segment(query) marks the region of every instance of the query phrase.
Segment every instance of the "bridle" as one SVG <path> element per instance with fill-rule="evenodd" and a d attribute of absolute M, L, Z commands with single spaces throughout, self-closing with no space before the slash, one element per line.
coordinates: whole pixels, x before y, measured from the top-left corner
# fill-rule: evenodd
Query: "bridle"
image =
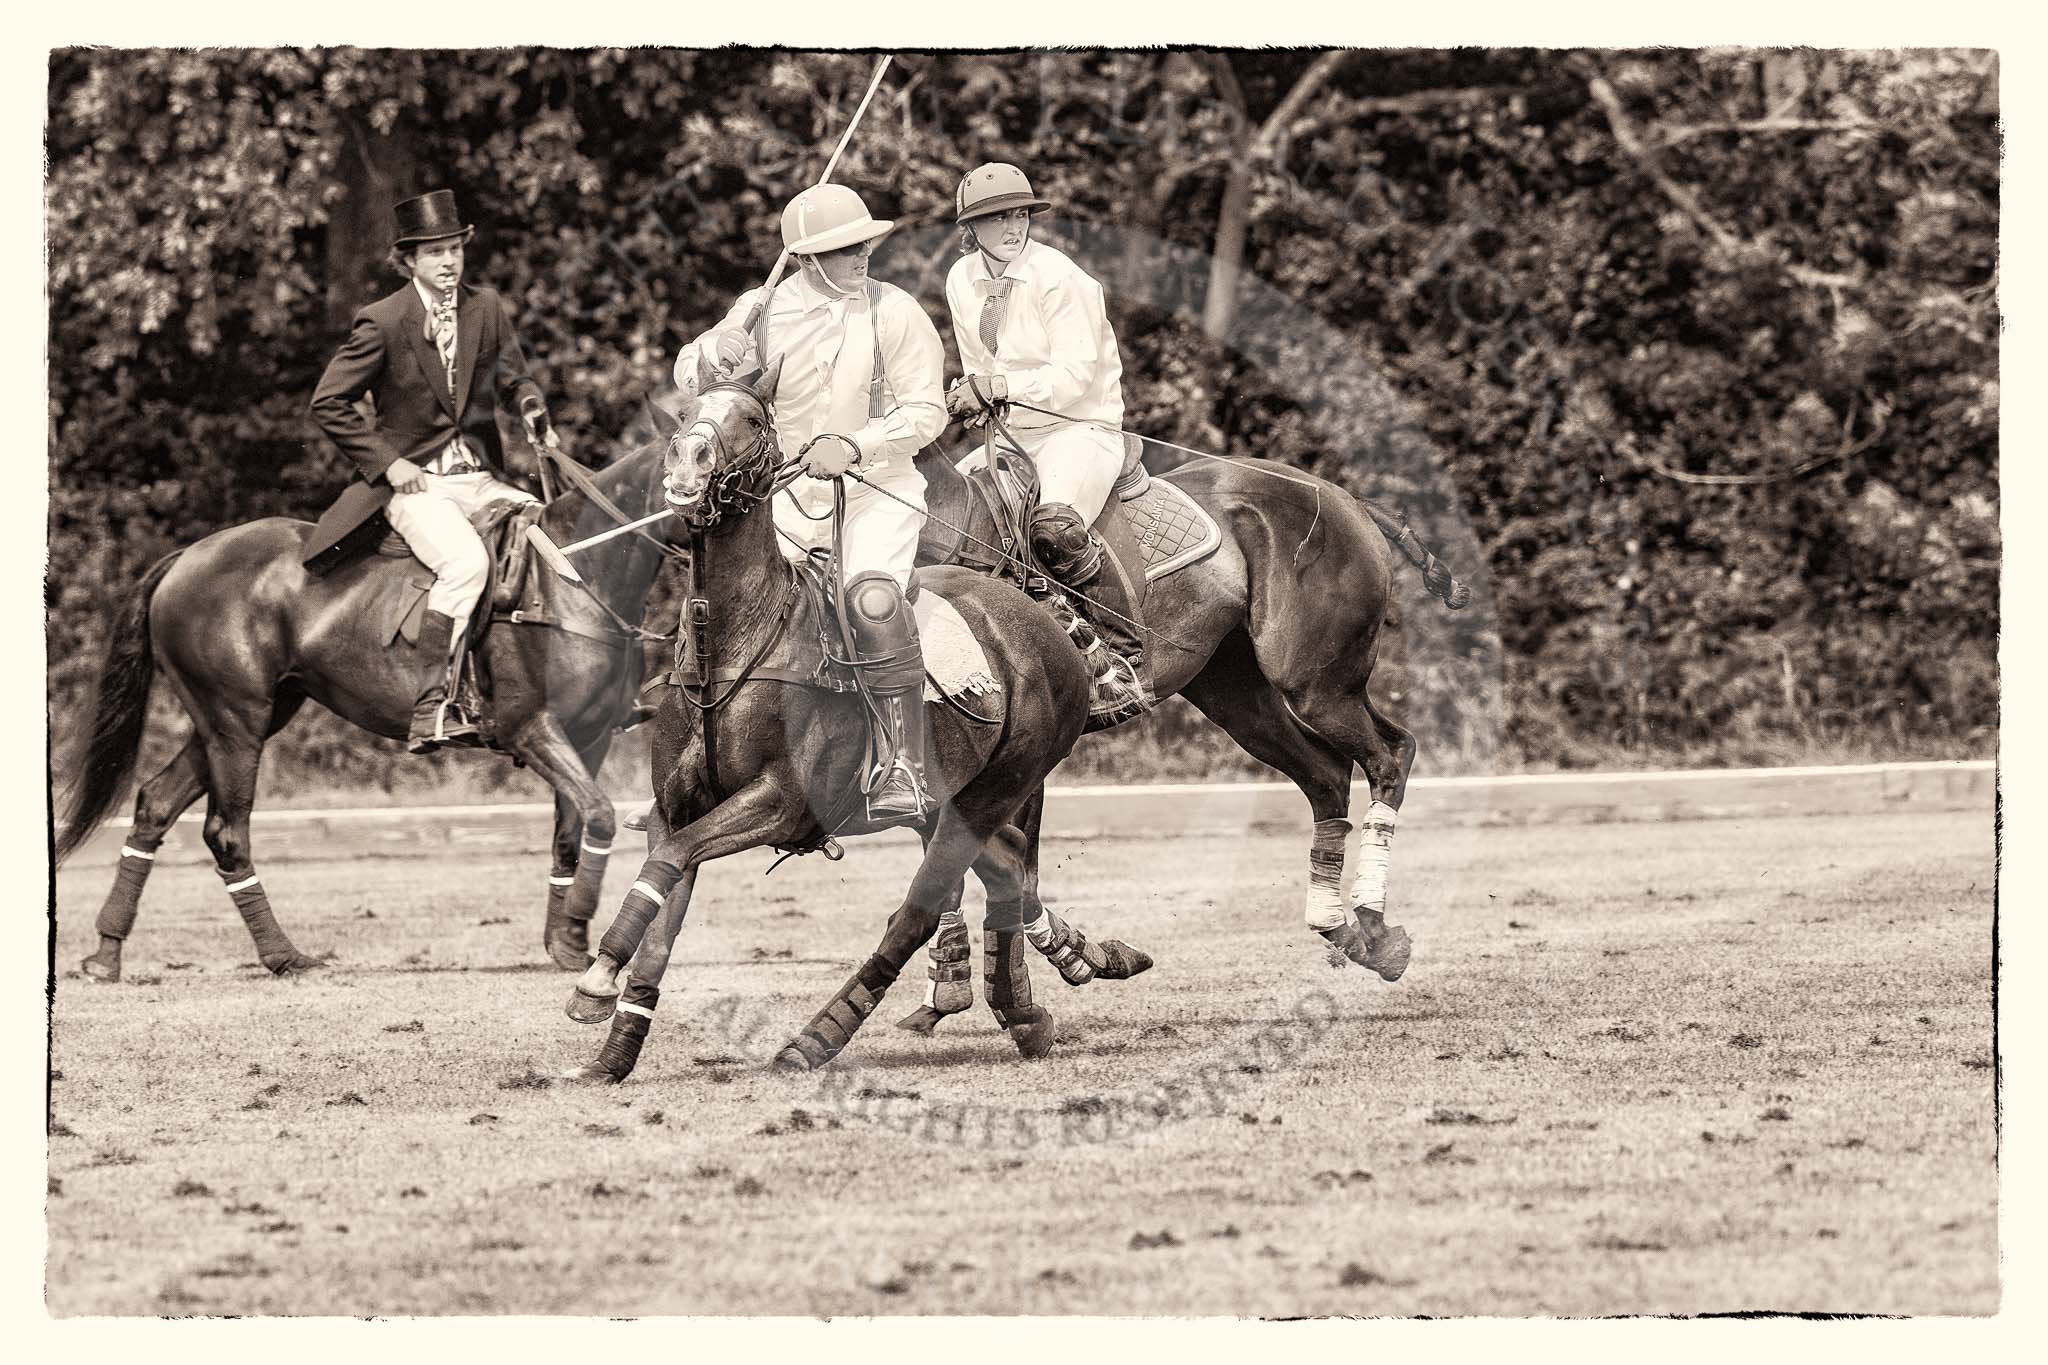
<path fill-rule="evenodd" d="M 706 398 L 721 390 L 733 390 L 747 400 L 740 412 L 752 434 L 744 446 L 734 451 L 723 425 L 701 416 L 688 427 L 678 430 L 671 438 L 671 450 L 692 434 L 702 434 L 711 450 L 714 472 L 694 506 L 676 511 L 697 535 L 711 530 L 728 514 L 744 515 L 788 485 L 802 471 L 799 463 L 781 463 L 769 406 L 746 382 L 722 379 L 706 387 L 700 396 Z"/>

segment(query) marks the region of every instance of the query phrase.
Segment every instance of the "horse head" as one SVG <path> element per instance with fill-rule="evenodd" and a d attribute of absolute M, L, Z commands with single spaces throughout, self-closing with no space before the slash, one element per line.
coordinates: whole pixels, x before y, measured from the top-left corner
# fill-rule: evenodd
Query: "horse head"
<path fill-rule="evenodd" d="M 664 463 L 663 497 L 690 526 L 708 531 L 728 513 L 743 513 L 770 497 L 781 464 L 770 409 L 784 363 L 778 355 L 758 378 L 724 380 L 711 384 L 700 394 L 695 418 L 687 426 L 670 417 L 666 422 L 668 440 Z"/>

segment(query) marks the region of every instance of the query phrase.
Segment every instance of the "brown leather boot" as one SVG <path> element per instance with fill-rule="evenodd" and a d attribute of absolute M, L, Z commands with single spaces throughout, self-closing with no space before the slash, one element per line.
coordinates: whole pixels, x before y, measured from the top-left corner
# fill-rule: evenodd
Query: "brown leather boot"
<path fill-rule="evenodd" d="M 1141 628 L 1137 595 L 1120 564 L 1091 530 L 1090 535 L 1098 568 L 1093 577 L 1069 585 L 1087 599 L 1076 604 L 1095 630 L 1110 658 L 1101 661 L 1091 655 L 1088 661 L 1097 680 L 1090 712 L 1089 729 L 1107 728 L 1151 710 L 1156 704 Z M 1116 675 L 1106 676 L 1105 666 Z"/>
<path fill-rule="evenodd" d="M 894 754 L 866 801 L 871 824 L 921 823 L 934 809 L 925 778 L 926 724 L 925 710 L 920 686 L 917 692 L 877 698 L 887 735 L 885 747 Z"/>
<path fill-rule="evenodd" d="M 926 720 L 923 693 L 924 668 L 914 615 L 895 579 L 887 574 L 872 571 L 860 574 L 846 585 L 844 597 L 859 665 L 876 703 L 878 726 L 877 746 L 884 756 L 882 770 L 875 774 L 866 799 L 869 824 L 922 823 L 935 809 L 926 781 Z"/>
<path fill-rule="evenodd" d="M 417 754 L 431 752 L 442 745 L 481 746 L 482 740 L 479 730 L 450 698 L 458 684 L 457 670 L 460 660 L 450 656 L 455 628 L 454 620 L 442 612 L 427 611 L 424 616 L 417 647 L 422 673 L 422 688 L 416 699 L 407 742 L 408 751 Z"/>
<path fill-rule="evenodd" d="M 1103 541 L 1069 504 L 1043 503 L 1033 512 L 1029 536 L 1033 554 L 1046 573 L 1069 591 L 1066 597 L 1088 629 L 1072 628 L 1076 645 L 1083 650 L 1093 683 L 1088 730 L 1103 729 L 1144 712 L 1155 704 L 1138 616 L 1139 595 Z"/>

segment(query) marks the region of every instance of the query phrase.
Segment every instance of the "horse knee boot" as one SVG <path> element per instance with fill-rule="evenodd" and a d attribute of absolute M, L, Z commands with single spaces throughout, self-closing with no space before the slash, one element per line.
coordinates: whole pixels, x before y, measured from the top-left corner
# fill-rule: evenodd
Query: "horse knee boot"
<path fill-rule="evenodd" d="M 1143 713 L 1155 705 L 1138 614 L 1139 596 L 1123 569 L 1099 536 L 1087 528 L 1077 511 L 1064 503 L 1041 504 L 1032 517 L 1031 534 L 1032 551 L 1046 571 L 1074 594 L 1076 608 L 1093 633 L 1093 640 L 1076 636 L 1095 682 L 1091 704 L 1091 728 L 1099 729 Z"/>
<path fill-rule="evenodd" d="M 872 571 L 858 575 L 845 587 L 845 597 L 860 668 L 875 699 L 883 735 L 878 737 L 878 769 L 868 793 L 868 814 L 871 823 L 922 822 L 932 811 L 926 779 L 926 721 L 923 697 L 924 666 L 913 613 L 892 575 Z"/>

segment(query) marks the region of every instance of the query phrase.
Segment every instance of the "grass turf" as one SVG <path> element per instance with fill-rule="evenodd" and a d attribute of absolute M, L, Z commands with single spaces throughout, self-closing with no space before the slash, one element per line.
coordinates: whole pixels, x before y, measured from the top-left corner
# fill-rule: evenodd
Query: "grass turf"
<path fill-rule="evenodd" d="M 764 854 L 707 869 L 640 1071 L 625 1088 L 594 1092 L 545 1083 L 602 1039 L 559 1013 L 570 982 L 537 949 L 544 860 L 356 860 L 265 865 L 265 885 L 300 947 L 338 959 L 307 980 L 268 979 L 210 871 L 166 866 L 145 898 L 122 985 L 94 986 L 73 975 L 110 872 L 59 873 L 47 1300 L 55 1314 L 548 1313 L 1680 1314 L 1742 1310 L 1984 1315 L 1999 1307 L 1991 998 L 1992 835 L 1986 817 L 1912 816 L 1475 830 L 1404 828 L 1396 842 L 1392 916 L 1416 935 L 1416 962 L 1399 985 L 1328 967 L 1300 918 L 1304 837 L 1099 841 L 1046 849 L 1046 898 L 1092 934 L 1127 938 L 1160 960 L 1149 976 L 1072 990 L 1035 962 L 1038 997 L 1062 1019 L 1063 1041 L 1049 1060 L 1025 1064 L 979 1005 L 925 1041 L 887 1027 L 919 999 L 920 962 L 831 1071 L 788 1079 L 760 1067 L 868 950 L 910 873 L 914 848 L 855 846 L 845 863 L 800 860 L 763 881 Z M 630 885 L 635 858 L 616 857 L 606 905 Z"/>

